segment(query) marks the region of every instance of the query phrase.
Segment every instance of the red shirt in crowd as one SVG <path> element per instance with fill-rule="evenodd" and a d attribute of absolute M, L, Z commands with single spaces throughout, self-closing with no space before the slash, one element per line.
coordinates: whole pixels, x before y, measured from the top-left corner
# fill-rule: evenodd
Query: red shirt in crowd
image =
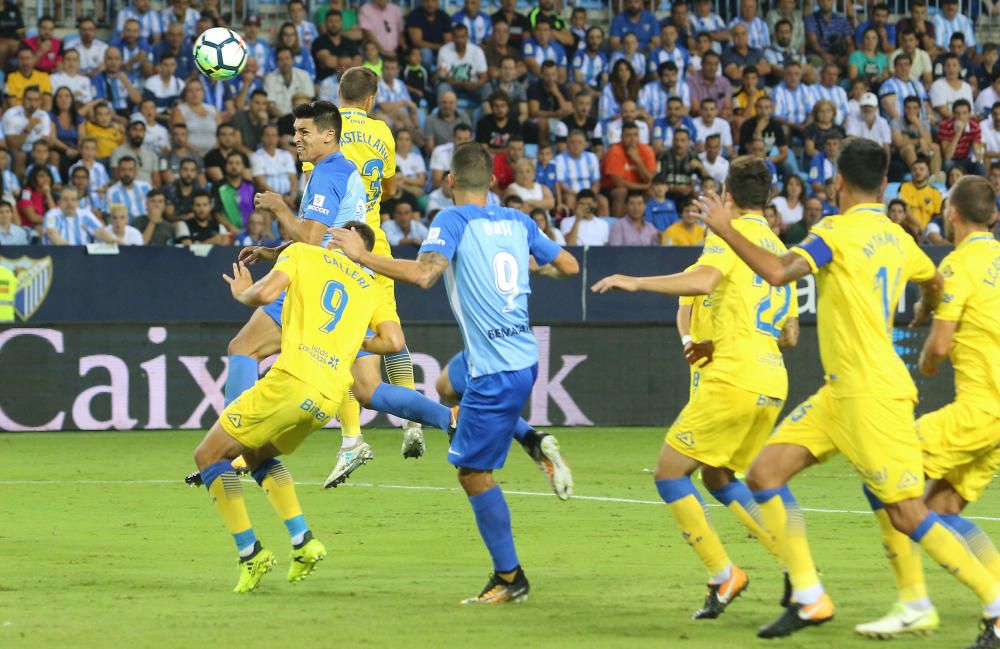
<path fill-rule="evenodd" d="M 493 172 L 496 179 L 496 184 L 498 189 L 505 189 L 513 182 L 515 178 L 513 166 L 504 150 L 494 155 L 493 162 Z"/>
<path fill-rule="evenodd" d="M 964 160 L 969 158 L 970 150 L 973 145 L 981 141 L 981 127 L 977 121 L 970 119 L 956 146 L 952 159 L 959 160 Z M 951 141 L 955 136 L 955 118 L 953 117 L 941 122 L 939 126 L 939 140 L 943 148 L 945 144 Z"/>
<path fill-rule="evenodd" d="M 46 54 L 37 58 L 35 68 L 40 71 L 50 74 L 55 73 L 58 64 L 62 61 L 62 40 L 57 38 L 52 38 L 50 47 Z M 37 35 L 30 38 L 24 39 L 24 43 L 38 55 L 41 45 L 39 37 Z"/>
<path fill-rule="evenodd" d="M 622 144 L 618 142 L 609 148 L 603 162 L 602 188 L 608 189 L 614 186 L 610 178 L 611 174 L 620 176 L 626 181 L 638 183 L 642 181 L 635 164 L 629 159 Z M 640 143 L 638 147 L 640 157 L 645 168 L 650 171 L 655 171 L 656 165 L 655 153 L 651 147 Z"/>

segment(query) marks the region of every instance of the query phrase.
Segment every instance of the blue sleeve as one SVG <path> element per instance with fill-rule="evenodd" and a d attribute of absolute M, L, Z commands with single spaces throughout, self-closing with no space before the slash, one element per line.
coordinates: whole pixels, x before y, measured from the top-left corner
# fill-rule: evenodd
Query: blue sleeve
<path fill-rule="evenodd" d="M 818 235 L 814 233 L 810 233 L 804 241 L 797 246 L 809 254 L 817 269 L 821 268 L 831 262 L 833 258 L 832 251 L 826 242 Z"/>
<path fill-rule="evenodd" d="M 317 221 L 328 227 L 335 225 L 343 197 L 342 191 L 347 185 L 347 178 L 341 183 L 335 182 L 336 178 L 325 169 L 321 171 L 322 167 L 317 167 L 314 171 L 309 183 L 309 202 L 302 210 L 302 218 Z"/>
<path fill-rule="evenodd" d="M 563 248 L 555 243 L 542 234 L 537 225 L 531 218 L 522 214 L 520 216 L 527 230 L 529 252 L 535 259 L 539 266 L 543 266 L 549 264 L 556 259 Z"/>
<path fill-rule="evenodd" d="M 427 237 L 419 249 L 418 255 L 433 252 L 441 254 L 448 260 L 452 260 L 463 235 L 466 225 L 466 221 L 457 209 L 449 208 L 438 213 L 428 230 Z"/>

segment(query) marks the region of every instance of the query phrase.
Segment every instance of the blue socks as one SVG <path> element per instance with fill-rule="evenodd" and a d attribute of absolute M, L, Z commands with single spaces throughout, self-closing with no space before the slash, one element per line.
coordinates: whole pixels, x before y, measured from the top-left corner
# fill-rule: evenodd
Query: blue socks
<path fill-rule="evenodd" d="M 225 385 L 224 398 L 225 406 L 229 404 L 254 385 L 257 380 L 259 372 L 259 364 L 257 360 L 245 355 L 233 355 L 228 357 L 228 371 Z"/>
<path fill-rule="evenodd" d="M 492 558 L 495 571 L 501 573 L 511 572 L 520 566 L 512 536 L 510 512 L 502 491 L 498 485 L 480 494 L 469 498 L 481 536 Z"/>
<path fill-rule="evenodd" d="M 657 480 L 654 482 L 658 492 L 661 497 L 668 505 L 684 498 L 688 496 L 693 495 L 699 503 L 703 503 L 703 499 L 695 488 L 692 481 L 688 475 L 682 478 Z"/>
<path fill-rule="evenodd" d="M 374 391 L 368 405 L 372 409 L 408 420 L 435 427 L 445 431 L 449 429 L 451 422 L 451 414 L 450 409 L 439 403 L 432 401 L 416 390 L 382 383 Z"/>
<path fill-rule="evenodd" d="M 734 479 L 719 490 L 709 490 L 713 497 L 724 506 L 728 508 L 735 502 L 744 508 L 747 512 L 755 512 L 757 504 L 752 493 L 745 483 L 739 480 Z"/>

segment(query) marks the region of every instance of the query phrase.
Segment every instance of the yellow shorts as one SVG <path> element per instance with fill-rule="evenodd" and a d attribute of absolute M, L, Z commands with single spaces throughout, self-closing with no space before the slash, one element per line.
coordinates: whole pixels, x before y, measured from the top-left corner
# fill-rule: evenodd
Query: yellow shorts
<path fill-rule="evenodd" d="M 384 289 L 386 304 L 390 306 L 394 316 L 393 320 L 400 324 L 400 319 L 398 315 L 394 289 L 394 280 L 384 276 L 375 274 L 375 283 Z M 373 249 L 373 253 L 390 259 L 392 258 L 391 249 L 384 234 L 381 230 L 378 230 L 375 245 Z"/>
<path fill-rule="evenodd" d="M 678 452 L 710 467 L 726 467 L 738 472 L 745 472 L 770 434 L 784 402 L 718 381 L 703 380 L 692 393 L 690 400 L 677 417 L 665 436 L 665 443 Z"/>
<path fill-rule="evenodd" d="M 919 418 L 916 423 L 917 433 L 922 443 L 925 475 L 932 479 L 945 479 L 968 502 L 975 502 L 987 487 L 1000 464 L 1000 418 L 972 405 L 955 402 Z"/>
<path fill-rule="evenodd" d="M 804 447 L 822 463 L 839 451 L 848 458 L 873 493 L 885 504 L 923 496 L 924 480 L 920 444 L 915 430 L 912 401 L 904 399 L 891 399 L 868 397 L 834 398 L 829 385 L 824 385 L 820 390 L 791 412 L 781 423 L 767 444 L 790 444 Z"/>
<path fill-rule="evenodd" d="M 294 451 L 308 435 L 326 425 L 337 412 L 342 398 L 332 399 L 326 397 L 304 382 L 281 370 L 272 368 L 264 378 L 227 406 L 220 417 L 220 422 L 225 432 L 248 448 L 257 449 L 270 442 L 284 455 Z"/>

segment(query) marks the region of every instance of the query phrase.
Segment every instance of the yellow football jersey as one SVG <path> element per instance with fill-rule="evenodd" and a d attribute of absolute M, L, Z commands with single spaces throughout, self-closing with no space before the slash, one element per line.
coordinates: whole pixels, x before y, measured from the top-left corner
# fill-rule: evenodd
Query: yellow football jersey
<path fill-rule="evenodd" d="M 679 296 L 679 306 L 691 306 L 689 334 L 695 342 L 712 339 L 711 314 L 712 299 L 710 295 L 702 295 L 700 296 Z M 696 268 L 696 263 L 684 269 L 686 272 Z"/>
<path fill-rule="evenodd" d="M 955 333 L 951 357 L 955 372 L 956 401 L 973 403 L 989 412 L 996 412 L 1000 401 L 1000 244 L 990 233 L 978 233 L 968 237 L 951 253 L 942 260 L 939 270 L 945 279 L 944 298 L 935 312 L 935 318 L 960 323 Z"/>
<path fill-rule="evenodd" d="M 368 330 L 392 318 L 384 303 L 384 292 L 369 273 L 341 252 L 301 243 L 294 243 L 281 253 L 274 267 L 291 278 L 282 307 L 281 355 L 273 366 L 314 387 L 327 398 L 336 398 L 352 383 L 351 367 Z"/>
<path fill-rule="evenodd" d="M 894 314 L 907 280 L 922 282 L 932 279 L 936 273 L 933 263 L 906 232 L 887 218 L 882 204 L 859 204 L 843 214 L 828 216 L 812 227 L 809 236 L 791 251 L 807 260 L 817 278 L 817 325 L 821 357 L 826 377 L 837 397 L 855 397 L 877 395 L 883 398 L 916 399 L 917 391 L 908 370 L 893 348 L 892 333 Z"/>
<path fill-rule="evenodd" d="M 899 196 L 909 207 L 910 211 L 919 222 L 922 228 L 925 228 L 932 218 L 941 212 L 943 201 L 941 191 L 929 184 L 920 189 L 912 182 L 907 182 L 900 187 Z"/>
<path fill-rule="evenodd" d="M 367 194 L 367 223 L 375 230 L 378 240 L 385 241 L 381 228 L 380 205 L 382 193 L 382 179 L 394 177 L 396 169 L 395 143 L 389 127 L 382 121 L 369 117 L 362 109 L 341 109 L 342 120 L 341 149 L 347 159 L 355 163 L 363 180 Z"/>
<path fill-rule="evenodd" d="M 715 349 L 711 366 L 711 378 L 772 398 L 783 399 L 787 396 L 787 376 L 782 355 L 776 345 L 781 331 L 779 323 L 787 319 L 791 303 L 791 287 L 772 288 L 753 272 L 719 236 L 712 234 L 706 239 L 704 251 L 695 266 L 711 266 L 724 274 L 711 296 L 710 323 Z M 761 216 L 748 214 L 734 220 L 733 226 L 753 243 L 781 255 L 786 249 Z"/>

